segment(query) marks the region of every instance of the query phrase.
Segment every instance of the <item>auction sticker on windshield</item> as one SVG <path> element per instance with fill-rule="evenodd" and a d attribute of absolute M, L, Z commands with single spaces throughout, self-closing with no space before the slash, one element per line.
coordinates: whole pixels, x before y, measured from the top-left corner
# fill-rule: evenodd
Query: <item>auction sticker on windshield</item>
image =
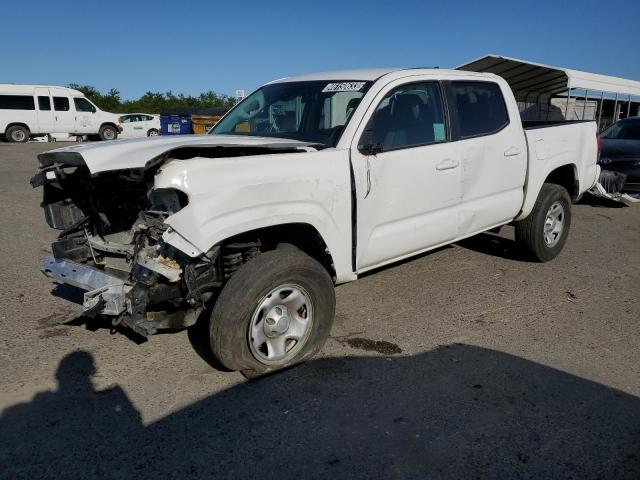
<path fill-rule="evenodd" d="M 359 91 L 367 82 L 336 82 L 334 83 L 330 83 L 326 85 L 322 92 L 340 92 Z"/>

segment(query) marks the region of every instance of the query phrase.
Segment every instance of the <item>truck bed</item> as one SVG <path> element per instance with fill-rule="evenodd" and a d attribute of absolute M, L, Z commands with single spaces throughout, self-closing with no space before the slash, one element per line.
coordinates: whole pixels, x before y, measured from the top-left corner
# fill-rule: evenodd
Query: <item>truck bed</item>
<path fill-rule="evenodd" d="M 524 129 L 527 130 L 539 128 L 545 128 L 549 127 L 558 126 L 570 125 L 580 123 L 588 123 L 593 121 L 587 120 L 523 120 L 522 123 Z"/>
<path fill-rule="evenodd" d="M 596 124 L 592 121 L 522 121 L 528 148 L 529 163 L 525 193 L 525 199 L 521 214 L 517 219 L 521 219 L 527 216 L 532 209 L 538 193 L 549 173 L 562 166 L 574 169 L 573 173 L 577 173 L 577 184 L 573 191 L 569 192 L 574 199 L 578 197 L 593 186 L 596 182 L 598 177 L 598 168 L 596 164 L 597 153 Z"/>

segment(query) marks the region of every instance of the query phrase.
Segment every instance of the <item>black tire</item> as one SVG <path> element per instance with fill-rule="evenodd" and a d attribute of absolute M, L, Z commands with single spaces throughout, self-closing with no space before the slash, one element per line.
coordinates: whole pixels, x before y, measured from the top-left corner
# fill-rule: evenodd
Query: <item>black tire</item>
<path fill-rule="evenodd" d="M 99 134 L 100 140 L 104 141 L 107 140 L 113 140 L 117 139 L 118 133 L 116 128 L 110 125 L 102 125 L 99 130 Z"/>
<path fill-rule="evenodd" d="M 159 136 L 159 130 L 154 128 L 150 129 L 149 129 L 147 133 L 147 137 L 158 136 Z"/>
<path fill-rule="evenodd" d="M 571 222 L 571 199 L 566 189 L 560 185 L 544 183 L 532 211 L 525 219 L 515 222 L 515 239 L 519 246 L 535 261 L 546 262 L 555 258 L 563 248 L 567 240 Z M 553 205 L 557 213 L 556 205 L 560 206 L 562 217 L 562 227 L 560 233 L 551 235 L 551 242 L 547 241 L 545 237 L 545 224 L 547 220 L 547 215 Z"/>
<path fill-rule="evenodd" d="M 15 125 L 8 128 L 5 132 L 6 137 L 9 142 L 14 143 L 27 143 L 30 137 L 30 132 L 26 127 Z"/>
<path fill-rule="evenodd" d="M 253 378 L 300 363 L 314 356 L 323 346 L 331 330 L 335 312 L 335 294 L 333 282 L 324 268 L 315 260 L 299 250 L 286 248 L 263 253 L 242 266 L 231 278 L 224 287 L 214 306 L 210 321 L 210 341 L 213 355 L 222 366 L 231 370 L 239 370 L 248 378 Z M 302 343 L 290 349 L 291 358 L 285 359 L 280 363 L 265 364 L 252 349 L 249 332 L 254 314 L 270 292 L 280 285 L 293 285 L 301 286 L 311 299 L 312 320 Z"/>

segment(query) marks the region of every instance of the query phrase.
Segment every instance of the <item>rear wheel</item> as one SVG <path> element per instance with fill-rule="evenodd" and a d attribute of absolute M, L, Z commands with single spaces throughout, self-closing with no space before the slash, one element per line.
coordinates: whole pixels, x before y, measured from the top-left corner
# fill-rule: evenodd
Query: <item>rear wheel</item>
<path fill-rule="evenodd" d="M 213 353 L 220 364 L 231 370 L 240 370 L 248 378 L 256 377 L 300 363 L 312 357 L 321 349 L 331 329 L 335 310 L 335 295 L 333 283 L 325 269 L 315 260 L 297 249 L 280 249 L 261 254 L 240 268 L 225 285 L 213 309 L 210 325 L 210 340 Z"/>
<path fill-rule="evenodd" d="M 158 136 L 159 134 L 159 133 L 158 129 L 152 128 L 147 132 L 147 136 L 150 137 Z"/>
<path fill-rule="evenodd" d="M 559 254 L 567 240 L 571 222 L 571 200 L 567 191 L 564 187 L 554 184 L 544 184 L 541 190 L 531 213 L 528 217 L 515 223 L 515 232 L 516 242 L 532 257 L 537 261 L 544 262 L 551 260 Z"/>
<path fill-rule="evenodd" d="M 114 127 L 110 125 L 104 125 L 100 128 L 99 132 L 99 136 L 102 141 L 108 140 L 113 140 L 117 139 L 118 133 L 115 127 Z"/>
<path fill-rule="evenodd" d="M 30 133 L 28 129 L 22 126 L 15 125 L 8 128 L 5 133 L 6 137 L 9 142 L 16 143 L 26 143 L 29 139 Z"/>

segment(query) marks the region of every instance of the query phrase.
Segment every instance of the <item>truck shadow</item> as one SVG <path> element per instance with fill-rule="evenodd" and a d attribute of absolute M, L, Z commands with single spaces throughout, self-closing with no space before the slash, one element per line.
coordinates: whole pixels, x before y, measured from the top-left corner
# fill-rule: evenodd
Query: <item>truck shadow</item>
<path fill-rule="evenodd" d="M 522 251 L 514 240 L 502 237 L 494 233 L 486 232 L 459 241 L 454 244 L 457 246 L 480 253 L 520 262 L 532 262 Z"/>
<path fill-rule="evenodd" d="M 621 201 L 617 201 L 589 194 L 585 194 L 578 203 L 582 205 L 588 205 L 593 207 L 606 208 L 613 208 L 615 209 L 624 208 L 628 206 Z"/>
<path fill-rule="evenodd" d="M 622 392 L 516 356 L 469 345 L 453 344 L 414 356 L 333 358 L 317 360 L 273 376 L 238 385 L 194 403 L 144 427 L 139 414 L 118 386 L 97 393 L 92 386 L 93 363 L 88 353 L 74 353 L 62 360 L 57 376 L 60 387 L 55 391 L 39 393 L 31 402 L 6 409 L 0 418 L 0 473 L 3 478 L 276 478 L 280 479 L 335 478 L 608 478 L 640 479 L 640 399 Z"/>

